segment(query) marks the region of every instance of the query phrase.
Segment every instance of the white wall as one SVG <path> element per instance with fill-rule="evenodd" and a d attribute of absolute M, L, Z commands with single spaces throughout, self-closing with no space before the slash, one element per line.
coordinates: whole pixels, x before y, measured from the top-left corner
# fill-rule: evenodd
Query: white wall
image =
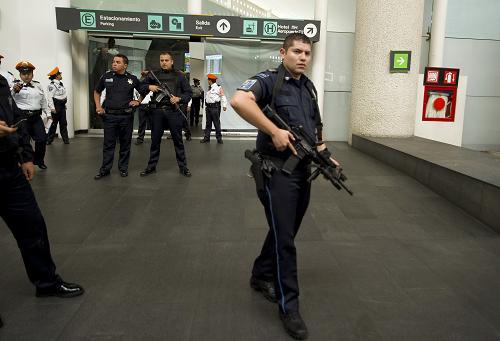
<path fill-rule="evenodd" d="M 462 139 L 464 123 L 464 117 L 466 98 L 467 80 L 467 76 L 460 76 L 459 81 L 459 85 L 457 91 L 457 99 L 455 105 L 455 118 L 454 122 L 434 121 L 422 121 L 423 108 L 424 90 L 423 79 L 424 75 L 420 74 L 418 81 L 418 88 L 417 103 L 415 119 L 415 130 L 414 135 L 420 137 L 457 146 L 462 146 Z"/>
<path fill-rule="evenodd" d="M 18 1 L 2 1 L 2 6 L 0 12 L 0 41 L 9 43 L 3 44 L 1 53 L 5 58 L 2 63 L 2 67 L 10 71 L 18 78 L 19 74 L 14 66 L 21 60 L 29 60 L 36 68 L 34 72 L 34 79 L 40 82 L 45 89 L 49 83 L 47 75 L 55 66 L 59 66 L 63 76 L 63 81 L 68 89 L 68 102 L 67 107 L 68 131 L 71 138 L 73 134 L 73 116 L 71 91 L 72 77 L 71 57 L 69 37 L 67 33 L 58 31 L 56 27 L 55 6 L 67 6 L 70 1 L 60 0 L 47 0 L 43 1 L 33 0 L 20 0 Z"/>

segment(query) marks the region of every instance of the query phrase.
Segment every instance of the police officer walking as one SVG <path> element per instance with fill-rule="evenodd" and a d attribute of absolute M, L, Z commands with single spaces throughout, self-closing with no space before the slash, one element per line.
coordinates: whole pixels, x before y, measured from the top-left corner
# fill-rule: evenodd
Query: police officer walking
<path fill-rule="evenodd" d="M 66 111 L 67 95 L 66 89 L 62 82 L 62 76 L 58 67 L 55 67 L 48 75 L 51 82 L 50 83 L 47 88 L 48 98 L 48 106 L 51 110 L 52 122 L 48 132 L 47 145 L 50 145 L 53 141 L 56 133 L 57 125 L 59 124 L 60 131 L 64 144 L 69 144 L 67 125 Z"/>
<path fill-rule="evenodd" d="M 203 98 L 204 100 L 204 91 L 200 84 L 200 80 L 196 78 L 193 78 L 193 84 L 191 87 L 192 92 L 192 96 L 191 100 L 188 104 L 187 111 L 190 115 L 190 126 L 192 127 L 193 125 L 198 126 L 199 122 L 200 107 L 203 108 L 204 103 Z"/>
<path fill-rule="evenodd" d="M 36 67 L 28 61 L 21 61 L 16 65 L 16 69 L 20 72 L 21 81 L 17 80 L 12 88 L 12 95 L 17 105 L 27 120 L 26 125 L 29 134 L 35 142 L 35 147 L 34 164 L 43 169 L 47 169 L 44 160 L 46 149 L 47 136 L 44 124 L 41 117 L 42 112 L 48 112 L 47 102 L 44 91 L 39 82 L 33 80 L 33 71 Z"/>
<path fill-rule="evenodd" d="M 56 268 L 51 255 L 49 242 L 45 222 L 29 182 L 34 177 L 33 158 L 33 151 L 29 140 L 29 136 L 23 121 L 25 117 L 18 109 L 10 94 L 8 83 L 4 77 L 0 75 L 0 211 L 0 215 L 11 231 L 18 244 L 29 280 L 36 286 L 36 297 L 52 296 L 65 297 L 73 297 L 83 294 L 84 290 L 79 284 L 65 283 L 56 272 Z"/>
<path fill-rule="evenodd" d="M 213 122 L 216 133 L 216 138 L 218 143 L 223 144 L 222 137 L 220 121 L 220 117 L 221 105 L 224 111 L 228 110 L 227 109 L 227 100 L 224 94 L 224 91 L 222 87 L 216 83 L 217 77 L 213 74 L 207 74 L 209 88 L 206 94 L 205 102 L 206 106 L 206 125 L 204 134 L 204 138 L 199 143 L 210 143 L 210 136 Z"/>
<path fill-rule="evenodd" d="M 112 67 L 112 71 L 107 72 L 101 77 L 94 90 L 94 100 L 97 114 L 101 116 L 104 124 L 103 159 L 99 173 L 93 178 L 98 180 L 109 175 L 113 164 L 115 148 L 117 139 L 119 140 L 120 146 L 118 167 L 120 172 L 120 177 L 127 177 L 133 129 L 133 115 L 135 111 L 135 107 L 139 106 L 145 93 L 144 89 L 141 85 L 137 77 L 127 72 L 128 62 L 128 58 L 122 54 L 118 54 L 113 58 Z M 106 89 L 106 97 L 101 107 L 101 93 Z M 138 91 L 141 95 L 138 100 L 134 100 L 134 89 Z"/>
<path fill-rule="evenodd" d="M 321 135 L 322 125 L 314 86 L 304 73 L 311 59 L 311 40 L 303 34 L 295 33 L 287 36 L 280 51 L 282 63 L 277 70 L 268 70 L 249 79 L 242 84 L 232 99 L 231 104 L 239 115 L 259 129 L 256 147 L 262 158 L 274 165 L 274 169 L 269 176 L 264 176 L 262 188 L 258 188 L 258 196 L 264 207 L 268 223 L 270 228 L 260 254 L 255 260 L 250 281 L 251 287 L 260 292 L 269 300 L 278 302 L 280 317 L 287 333 L 297 339 L 307 339 L 308 330 L 299 312 L 299 289 L 298 285 L 296 251 L 294 240 L 309 203 L 311 185 L 307 180 L 311 173 L 309 160 L 302 160 L 290 175 L 280 170 L 286 159 L 296 152 L 291 142 L 293 138 L 290 132 L 278 128 L 261 110 L 268 105 L 274 107 L 278 115 L 291 126 L 302 126 L 310 136 L 315 136 L 319 144 L 318 151 L 328 153 Z M 338 162 L 332 160 L 338 167 Z"/>
<path fill-rule="evenodd" d="M 186 118 L 179 107 L 184 104 L 188 103 L 191 97 L 191 88 L 183 73 L 174 68 L 172 55 L 168 52 L 160 52 L 160 70 L 149 72 L 143 82 L 148 85 L 148 89 L 154 93 L 151 99 L 150 105 L 152 120 L 152 138 L 149 161 L 145 170 L 139 176 L 146 176 L 156 172 L 156 167 L 159 160 L 161 139 L 166 128 L 170 130 L 175 149 L 176 157 L 180 173 L 186 177 L 190 177 L 191 173 L 187 166 L 185 148 L 182 139 L 182 130 Z"/>

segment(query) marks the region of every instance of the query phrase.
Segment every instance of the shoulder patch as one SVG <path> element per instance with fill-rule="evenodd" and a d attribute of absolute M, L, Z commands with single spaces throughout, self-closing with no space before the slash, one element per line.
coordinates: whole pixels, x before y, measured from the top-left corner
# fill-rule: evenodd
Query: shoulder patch
<path fill-rule="evenodd" d="M 246 91 L 250 90 L 250 88 L 258 81 L 255 79 L 248 79 L 239 86 L 241 87 L 238 87 L 238 90 L 242 90 Z"/>
<path fill-rule="evenodd" d="M 54 86 L 53 85 L 49 85 L 48 88 L 49 91 L 53 91 L 54 90 Z"/>
<path fill-rule="evenodd" d="M 262 72 L 258 74 L 254 77 L 260 78 L 263 79 L 264 79 L 270 76 L 268 75 L 270 74 L 264 73 L 266 72 Z"/>

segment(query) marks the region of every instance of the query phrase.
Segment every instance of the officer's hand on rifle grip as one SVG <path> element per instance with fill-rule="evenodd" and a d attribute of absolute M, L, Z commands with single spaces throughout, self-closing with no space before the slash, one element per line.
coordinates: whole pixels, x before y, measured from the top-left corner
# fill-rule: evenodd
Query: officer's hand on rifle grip
<path fill-rule="evenodd" d="M 160 89 L 161 88 L 157 85 L 150 85 L 149 84 L 148 89 L 153 92 L 158 92 Z"/>
<path fill-rule="evenodd" d="M 291 148 L 290 149 L 294 155 L 297 155 L 297 153 L 291 142 L 295 140 L 292 134 L 286 130 L 276 128 L 274 132 L 271 135 L 272 140 L 274 145 L 278 151 L 283 151 L 287 149 L 287 148 Z"/>
<path fill-rule="evenodd" d="M 180 102 L 180 98 L 175 96 L 171 96 L 170 99 L 171 104 L 178 104 Z"/>

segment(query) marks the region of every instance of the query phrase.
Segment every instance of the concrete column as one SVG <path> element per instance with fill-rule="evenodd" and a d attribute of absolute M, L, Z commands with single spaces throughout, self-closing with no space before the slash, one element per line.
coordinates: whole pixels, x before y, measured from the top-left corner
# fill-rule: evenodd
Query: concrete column
<path fill-rule="evenodd" d="M 414 127 L 421 42 L 421 34 L 424 5 L 424 0 L 357 0 L 356 27 L 353 68 L 351 111 L 351 133 L 372 136 L 407 137 L 413 135 Z M 412 50 L 410 73 L 389 73 L 390 50 Z"/>
<path fill-rule="evenodd" d="M 74 130 L 89 130 L 89 83 L 88 60 L 88 42 L 87 31 L 83 30 L 75 30 L 71 32 L 71 48 L 73 77 L 73 87 L 72 91 L 73 95 L 74 117 Z"/>
<path fill-rule="evenodd" d="M 188 0 L 187 9 L 188 7 L 188 14 L 202 14 L 202 0 Z"/>
<path fill-rule="evenodd" d="M 326 46 L 327 38 L 326 40 L 327 28 L 327 0 L 315 0 L 315 20 L 321 21 L 320 36 L 320 41 L 313 45 L 313 50 L 312 79 L 318 92 L 318 102 L 321 114 L 323 115 L 324 93 L 325 66 L 326 62 Z"/>
<path fill-rule="evenodd" d="M 448 0 L 434 0 L 433 6 L 432 19 L 431 37 L 429 55 L 429 65 L 427 66 L 442 67 L 443 65 L 443 59 L 445 36 L 446 24 L 447 12 Z"/>
<path fill-rule="evenodd" d="M 72 62 L 71 47 L 70 35 L 69 33 L 57 30 L 56 25 L 55 8 L 54 13 L 50 18 L 53 22 L 53 26 L 55 30 L 54 35 L 54 39 L 56 55 L 56 62 L 54 66 L 59 66 L 63 77 L 63 84 L 66 86 L 68 93 L 67 112 L 68 134 L 70 138 L 74 137 L 74 125 L 73 86 L 74 82 L 73 81 Z M 55 0 L 55 7 L 70 7 L 70 0 Z"/>

